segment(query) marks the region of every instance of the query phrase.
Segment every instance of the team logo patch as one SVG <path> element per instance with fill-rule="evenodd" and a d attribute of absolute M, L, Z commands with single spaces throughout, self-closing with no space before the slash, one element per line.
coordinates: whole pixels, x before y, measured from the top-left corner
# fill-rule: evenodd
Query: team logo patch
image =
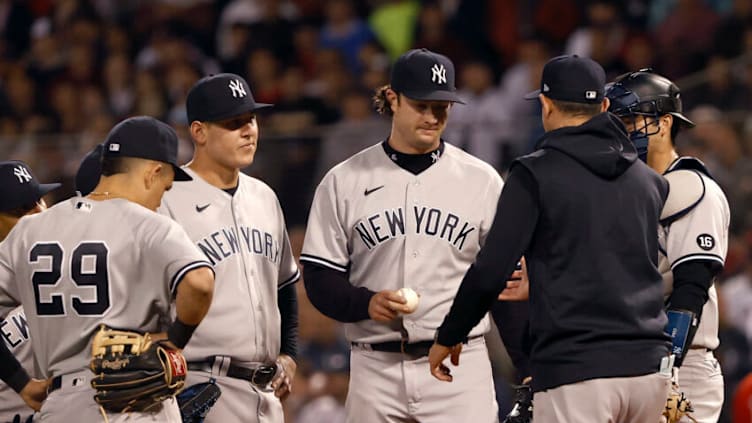
<path fill-rule="evenodd" d="M 18 179 L 19 183 L 26 183 L 30 181 L 31 181 L 32 177 L 28 170 L 28 169 L 22 166 L 17 166 L 19 167 L 14 168 L 14 174 Z"/>
<path fill-rule="evenodd" d="M 715 241 L 713 237 L 711 235 L 707 234 L 700 234 L 696 239 L 698 246 L 702 249 L 707 251 L 713 249 L 715 245 Z"/>
<path fill-rule="evenodd" d="M 431 67 L 432 74 L 431 78 L 433 82 L 440 85 L 447 83 L 446 73 L 446 69 L 443 64 L 434 64 L 432 68 Z"/>
<path fill-rule="evenodd" d="M 248 94 L 247 93 L 243 84 L 237 79 L 236 79 L 229 82 L 229 87 L 233 96 L 233 97 L 237 98 L 240 97 L 240 98 L 244 97 Z"/>

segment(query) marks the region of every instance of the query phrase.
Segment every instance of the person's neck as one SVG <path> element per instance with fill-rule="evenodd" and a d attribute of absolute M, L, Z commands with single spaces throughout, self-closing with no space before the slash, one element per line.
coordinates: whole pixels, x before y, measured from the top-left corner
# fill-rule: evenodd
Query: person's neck
<path fill-rule="evenodd" d="M 126 175 L 116 175 L 100 179 L 100 183 L 85 197 L 97 201 L 102 201 L 121 198 L 138 204 L 146 207 L 144 199 L 129 188 L 132 184 L 126 179 Z"/>
<path fill-rule="evenodd" d="M 226 168 L 199 156 L 194 156 L 193 160 L 186 166 L 196 173 L 209 184 L 221 189 L 235 188 L 238 184 L 239 174 L 239 169 L 235 168 Z"/>
<path fill-rule="evenodd" d="M 440 144 L 440 138 L 433 144 L 425 146 L 425 147 L 408 143 L 398 132 L 392 131 L 387 141 L 390 147 L 399 152 L 405 154 L 425 154 L 436 150 Z"/>
<path fill-rule="evenodd" d="M 554 130 L 566 127 L 574 127 L 579 126 L 583 124 L 593 117 L 581 116 L 562 116 L 555 121 L 550 130 Z"/>
<path fill-rule="evenodd" d="M 679 157 L 673 146 L 663 146 L 663 148 L 659 148 L 655 151 L 649 150 L 648 158 L 647 162 L 648 166 L 658 173 L 663 174 L 674 161 Z"/>

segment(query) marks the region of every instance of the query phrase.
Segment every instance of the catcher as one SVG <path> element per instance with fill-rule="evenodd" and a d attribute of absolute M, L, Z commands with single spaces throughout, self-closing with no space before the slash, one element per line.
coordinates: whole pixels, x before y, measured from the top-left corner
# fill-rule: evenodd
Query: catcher
<path fill-rule="evenodd" d="M 102 176 L 94 190 L 85 197 L 77 196 L 53 206 L 44 213 L 23 218 L 0 246 L 0 312 L 22 303 L 27 317 L 36 363 L 43 377 L 50 380 L 49 395 L 41 406 L 41 420 L 47 422 L 182 422 L 174 396 L 182 387 L 186 372 L 185 362 L 179 350 L 186 344 L 208 310 L 213 295 L 214 279 L 211 265 L 189 239 L 181 227 L 168 218 L 154 213 L 173 181 L 189 178 L 177 165 L 177 135 L 168 125 L 150 117 L 134 117 L 117 124 L 107 136 L 102 157 Z M 175 321 L 169 325 L 170 305 L 175 300 Z"/>
<path fill-rule="evenodd" d="M 675 147 L 675 140 L 679 131 L 693 127 L 694 123 L 682 114 L 682 105 L 679 87 L 668 79 L 647 69 L 621 75 L 607 88 L 606 95 L 610 100 L 610 111 L 622 118 L 641 159 L 657 172 L 664 175 L 670 186 L 669 195 L 661 217 L 661 227 L 659 233 L 659 270 L 663 276 L 668 322 L 666 329 L 673 341 L 672 351 L 677 359 L 673 364 L 673 389 L 667 401 L 664 413 L 667 422 L 717 422 L 723 405 L 724 384 L 720 366 L 712 351 L 719 346 L 718 331 L 719 314 L 715 280 L 722 269 L 726 258 L 730 217 L 729 205 L 723 192 L 700 160 L 687 156 L 679 157 Z"/>

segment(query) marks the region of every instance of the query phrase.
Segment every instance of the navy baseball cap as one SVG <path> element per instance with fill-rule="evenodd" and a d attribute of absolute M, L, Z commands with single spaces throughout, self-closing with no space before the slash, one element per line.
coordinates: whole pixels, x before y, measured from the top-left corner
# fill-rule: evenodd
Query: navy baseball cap
<path fill-rule="evenodd" d="M 249 86 L 246 80 L 238 75 L 230 73 L 222 73 L 205 77 L 196 82 L 187 95 L 186 106 L 188 122 L 199 121 L 220 121 L 254 111 L 263 108 L 273 106 L 269 104 L 255 102 Z"/>
<path fill-rule="evenodd" d="M 551 99 L 570 102 L 592 104 L 600 103 L 604 97 L 604 89 L 606 82 L 605 72 L 601 65 L 591 59 L 574 55 L 565 55 L 552 58 L 544 65 L 541 81 L 541 88 L 525 95 L 524 99 L 536 99 L 540 93 Z"/>
<path fill-rule="evenodd" d="M 149 116 L 136 116 L 124 120 L 114 126 L 107 136 L 103 145 L 103 157 L 130 157 L 147 159 L 172 164 L 175 174 L 174 181 L 188 181 L 193 179 L 180 168 L 177 161 L 178 139 L 175 130 L 167 124 Z"/>
<path fill-rule="evenodd" d="M 62 185 L 58 183 L 41 184 L 34 175 L 28 165 L 22 161 L 14 160 L 0 162 L 0 211 L 7 211 L 16 209 L 37 203 L 43 196 Z"/>
<path fill-rule="evenodd" d="M 85 196 L 91 193 L 99 182 L 101 174 L 101 165 L 102 153 L 104 148 L 103 144 L 98 144 L 94 149 L 87 154 L 81 162 L 75 178 L 75 190 Z"/>
<path fill-rule="evenodd" d="M 410 50 L 399 57 L 392 66 L 390 87 L 395 91 L 415 100 L 424 101 L 448 101 L 465 104 L 456 93 L 454 65 L 448 57 L 423 48 Z"/>

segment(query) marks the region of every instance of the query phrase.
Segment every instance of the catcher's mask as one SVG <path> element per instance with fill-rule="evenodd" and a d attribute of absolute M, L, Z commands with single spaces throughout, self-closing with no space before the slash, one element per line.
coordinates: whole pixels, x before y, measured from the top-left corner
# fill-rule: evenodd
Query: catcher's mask
<path fill-rule="evenodd" d="M 642 70 L 621 75 L 612 83 L 607 85 L 605 95 L 610 101 L 609 111 L 622 118 L 632 119 L 634 123 L 627 128 L 631 140 L 637 149 L 641 160 L 647 161 L 648 137 L 659 132 L 658 119 L 662 116 L 668 114 L 673 116 L 677 124 L 689 128 L 696 125 L 682 114 L 682 103 L 678 86 L 668 79 L 655 73 L 650 69 L 640 69 Z"/>

